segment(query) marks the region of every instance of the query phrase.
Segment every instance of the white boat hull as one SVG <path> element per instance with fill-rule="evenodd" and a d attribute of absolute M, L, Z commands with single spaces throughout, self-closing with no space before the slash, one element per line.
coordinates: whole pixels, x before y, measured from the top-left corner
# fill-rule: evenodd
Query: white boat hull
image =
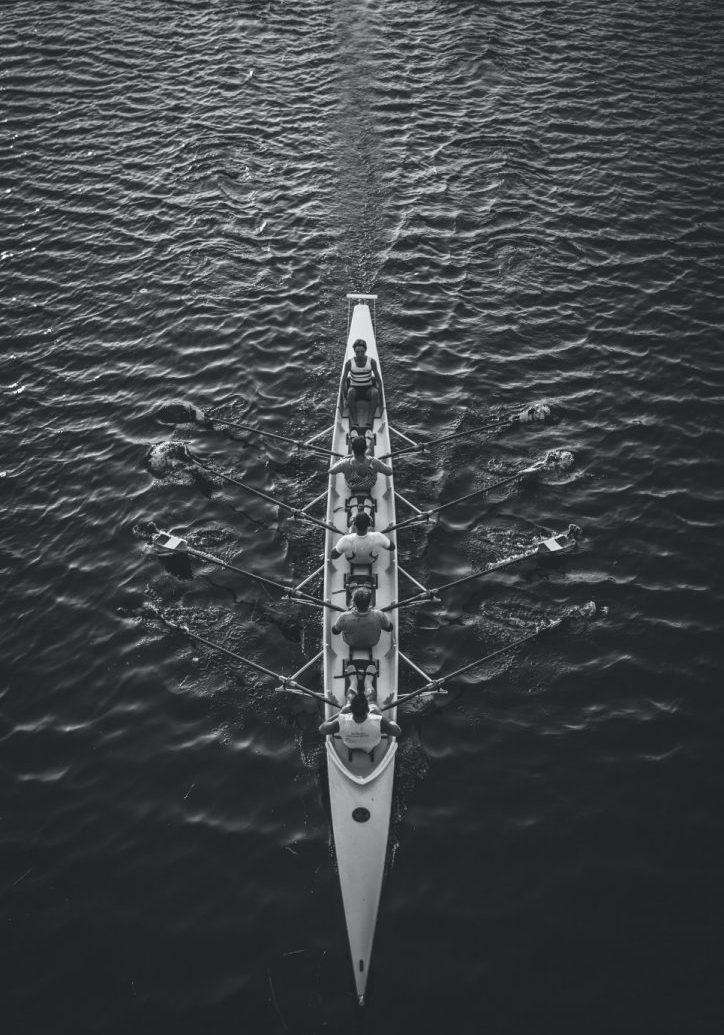
<path fill-rule="evenodd" d="M 386 859 L 397 743 L 394 738 L 383 739 L 371 761 L 365 752 L 356 751 L 351 755 L 339 738 L 327 737 L 329 787 L 333 836 L 358 1000 L 364 1002 Z M 343 705 L 345 684 L 342 672 L 350 651 L 342 637 L 331 634 L 336 614 L 330 611 L 325 616 L 324 643 L 324 691 Z M 394 626 L 392 634 L 384 632 L 373 653 L 378 666 L 378 704 L 385 704 L 397 697 L 397 611 L 389 613 Z M 397 556 L 384 551 L 373 568 L 378 580 L 375 606 L 381 608 L 397 599 Z M 367 342 L 367 355 L 379 362 L 369 305 L 357 303 L 352 313 L 345 361 L 352 356 L 352 342 L 361 337 Z M 375 527 L 380 530 L 396 520 L 392 478 L 379 473 L 372 495 L 376 505 Z M 345 500 L 349 494 L 343 475 L 331 477 L 326 520 L 341 529 L 345 524 Z M 344 575 L 350 569 L 347 561 L 343 558 L 327 564 L 325 576 L 325 600 L 345 604 Z M 390 452 L 390 436 L 385 407 L 381 403 L 372 426 L 376 437 L 373 454 L 379 457 Z M 348 414 L 337 408 L 331 450 L 347 455 Z M 339 536 L 328 531 L 326 545 L 327 558 Z M 338 708 L 326 706 L 326 719 L 336 716 Z M 386 717 L 395 720 L 395 708 L 385 711 Z"/>

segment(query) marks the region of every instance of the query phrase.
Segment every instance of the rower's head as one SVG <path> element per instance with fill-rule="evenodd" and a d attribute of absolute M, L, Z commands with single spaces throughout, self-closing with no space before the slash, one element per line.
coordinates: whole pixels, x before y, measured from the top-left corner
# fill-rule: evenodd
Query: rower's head
<path fill-rule="evenodd" d="M 351 445 L 352 452 L 356 459 L 361 459 L 365 456 L 367 449 L 367 439 L 363 436 L 359 435 L 352 440 Z"/>
<path fill-rule="evenodd" d="M 355 516 L 352 523 L 356 533 L 363 536 L 366 535 L 371 524 L 371 519 L 368 513 L 360 510 Z"/>
<path fill-rule="evenodd" d="M 367 718 L 369 711 L 369 703 L 364 692 L 358 692 L 353 698 L 350 704 L 350 709 L 354 719 L 360 722 Z"/>
<path fill-rule="evenodd" d="M 360 338 L 355 341 L 352 346 L 355 357 L 359 359 L 365 356 L 367 350 L 367 346 L 365 340 Z"/>
<path fill-rule="evenodd" d="M 359 588 L 354 592 L 353 599 L 353 603 L 356 610 L 362 612 L 366 612 L 369 608 L 371 600 L 371 594 L 369 590 L 364 588 Z"/>

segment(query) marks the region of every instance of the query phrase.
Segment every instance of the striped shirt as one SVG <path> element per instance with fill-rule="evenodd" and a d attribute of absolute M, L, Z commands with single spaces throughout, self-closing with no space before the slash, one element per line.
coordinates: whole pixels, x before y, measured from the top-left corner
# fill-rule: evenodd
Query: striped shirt
<path fill-rule="evenodd" d="M 375 485 L 378 471 L 391 476 L 393 470 L 375 457 L 365 457 L 360 461 L 353 456 L 342 459 L 330 467 L 330 474 L 343 473 L 347 483 L 351 488 L 363 490 L 369 492 Z"/>
<path fill-rule="evenodd" d="M 349 381 L 350 387 L 358 388 L 363 387 L 370 387 L 373 383 L 374 378 L 371 359 L 366 357 L 364 363 L 361 367 L 357 365 L 356 359 L 350 362 Z"/>

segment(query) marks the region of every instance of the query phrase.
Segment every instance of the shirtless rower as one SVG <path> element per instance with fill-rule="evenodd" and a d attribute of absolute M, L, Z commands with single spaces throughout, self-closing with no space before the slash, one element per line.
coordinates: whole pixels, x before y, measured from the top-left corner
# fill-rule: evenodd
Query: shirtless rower
<path fill-rule="evenodd" d="M 381 380 L 376 360 L 367 356 L 367 344 L 361 337 L 353 343 L 354 357 L 346 362 L 342 376 L 342 392 L 349 408 L 350 420 L 350 428 L 360 427 L 358 403 L 366 400 L 369 404 L 367 426 L 372 427 L 375 413 L 381 398 Z"/>

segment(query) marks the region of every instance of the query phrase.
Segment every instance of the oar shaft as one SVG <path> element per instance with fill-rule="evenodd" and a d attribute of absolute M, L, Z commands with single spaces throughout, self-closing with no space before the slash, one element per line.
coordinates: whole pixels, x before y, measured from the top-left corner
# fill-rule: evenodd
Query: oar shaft
<path fill-rule="evenodd" d="M 461 503 L 476 497 L 487 493 L 511 483 L 517 480 L 527 474 L 532 473 L 533 468 L 527 468 L 512 475 L 487 485 L 463 496 L 438 506 L 427 512 L 429 514 L 435 514 Z"/>
<path fill-rule="evenodd" d="M 501 419 L 478 426 L 474 428 L 440 437 L 431 441 L 426 444 L 428 446 L 435 445 L 460 439 L 481 432 L 491 430 L 517 422 L 519 418 L 517 415 L 511 418 Z"/>
<path fill-rule="evenodd" d="M 218 652 L 226 655 L 238 663 L 246 665 L 285 684 L 292 685 L 300 691 L 315 697 L 319 696 L 316 692 L 298 683 L 293 679 L 287 679 L 279 674 L 233 651 L 190 630 L 186 627 L 177 625 L 163 618 L 161 620 L 170 628 L 183 633 L 190 638 L 203 644 Z"/>
<path fill-rule="evenodd" d="M 164 543 L 159 543 L 160 548 L 179 553 L 183 556 L 195 557 L 203 561 L 247 577 L 260 583 L 284 592 L 288 598 L 343 613 L 345 609 L 340 606 L 321 599 L 303 590 L 301 586 L 294 587 L 288 584 L 274 581 L 251 571 L 241 568 L 212 555 L 188 546 L 184 539 L 184 548 L 177 550 L 172 547 L 164 547 Z"/>
<path fill-rule="evenodd" d="M 432 587 L 418 594 L 390 604 L 381 609 L 385 612 L 434 600 L 438 594 L 457 585 L 461 585 L 539 555 L 537 548 L 521 554 L 508 558 L 461 578 L 439 586 Z"/>
<path fill-rule="evenodd" d="M 534 557 L 538 555 L 537 548 L 518 555 L 504 559 L 491 565 L 484 569 L 471 573 L 471 574 L 445 584 L 432 588 L 431 592 L 438 593 L 458 585 L 461 585 L 500 570 Z"/>
<path fill-rule="evenodd" d="M 493 430 L 517 422 L 520 418 L 516 415 L 515 417 L 498 420 L 464 431 L 440 437 L 423 443 L 411 445 L 391 452 L 381 457 L 382 460 L 391 459 L 417 452 L 423 452 L 434 446 L 466 437 L 479 432 Z"/>
<path fill-rule="evenodd" d="M 294 516 L 320 527 L 330 530 L 338 534 L 342 534 L 339 529 L 306 513 L 302 510 L 277 499 L 262 491 L 251 486 L 244 482 L 216 469 L 213 465 L 205 463 L 188 451 L 189 456 L 193 462 L 224 480 L 252 494 L 285 510 Z"/>
<path fill-rule="evenodd" d="M 214 556 L 187 546 L 183 553 L 206 562 L 242 575 L 262 584 L 287 592 L 293 588 L 284 583 L 276 582 L 258 574 L 241 568 Z"/>
<path fill-rule="evenodd" d="M 468 663 L 449 673 L 442 677 L 440 682 L 446 682 L 476 667 L 494 659 L 522 644 L 537 637 L 544 629 L 538 629 L 502 647 L 481 659 Z"/>
<path fill-rule="evenodd" d="M 277 433 L 260 429 L 240 422 L 227 419 L 206 414 L 207 418 L 212 422 L 221 423 L 233 428 L 257 434 L 261 436 L 292 444 L 298 448 L 306 449 L 319 455 L 330 456 L 330 451 L 295 438 Z M 342 455 L 334 453 L 335 456 Z"/>
<path fill-rule="evenodd" d="M 384 532 L 391 531 L 427 521 L 434 515 L 452 507 L 511 483 L 526 475 L 534 472 L 538 467 L 531 466 L 503 479 L 499 480 L 458 498 L 412 516 L 387 527 Z"/>
<path fill-rule="evenodd" d="M 170 627 L 185 634 L 190 638 L 204 644 L 220 653 L 222 653 L 231 658 L 235 661 L 246 665 L 266 675 L 268 675 L 276 679 L 283 679 L 279 675 L 256 662 L 242 656 L 233 651 L 190 630 L 187 627 L 179 626 L 164 619 L 165 624 Z"/>
<path fill-rule="evenodd" d="M 544 632 L 561 625 L 563 618 L 551 622 L 544 626 L 524 636 L 517 639 L 486 656 L 469 663 L 437 679 L 431 681 L 410 693 L 398 698 L 389 705 L 383 706 L 382 710 L 392 707 L 399 706 L 412 699 L 424 693 L 439 689 L 443 684 L 464 673 L 484 664 L 537 637 Z"/>

